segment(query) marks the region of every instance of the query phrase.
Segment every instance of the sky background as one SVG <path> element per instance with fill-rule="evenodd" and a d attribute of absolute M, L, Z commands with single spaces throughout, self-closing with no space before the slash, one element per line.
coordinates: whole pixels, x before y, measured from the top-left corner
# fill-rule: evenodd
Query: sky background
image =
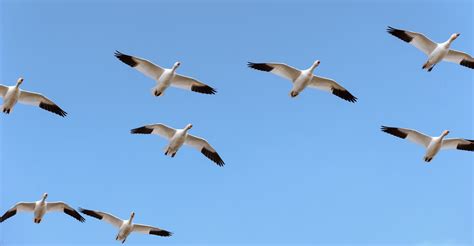
<path fill-rule="evenodd" d="M 13 85 L 19 76 L 26 78 L 21 88 L 43 93 L 69 113 L 66 119 L 31 106 L 18 105 L 10 115 L 0 115 L 0 210 L 2 214 L 18 201 L 37 201 L 45 191 L 49 193 L 49 201 L 64 201 L 75 207 L 106 211 L 123 218 L 136 211 L 135 222 L 157 226 L 175 232 L 169 239 L 133 233 L 125 245 L 275 245 L 315 244 L 322 245 L 470 245 L 474 243 L 473 192 L 473 153 L 461 151 L 443 151 L 428 165 L 423 160 L 424 150 L 416 145 L 381 132 L 380 125 L 412 128 L 431 135 L 439 135 L 445 128 L 451 131 L 450 137 L 473 139 L 473 70 L 450 63 L 438 64 L 431 73 L 420 70 L 426 56 L 413 47 L 386 33 L 387 25 L 424 33 L 434 41 L 443 42 L 454 32 L 462 33 L 451 47 L 474 54 L 473 2 L 469 1 L 340 1 L 133 1 L 22 1 L 2 0 L 0 4 L 1 26 L 1 84 Z M 0 245 L 116 245 L 116 228 L 89 216 L 83 225 L 63 213 L 47 214 L 40 225 L 33 224 L 33 214 L 19 214 L 0 224 Z M 322 61 L 314 74 L 335 79 L 360 100 L 354 105 L 327 93 L 308 89 L 295 98 L 289 98 L 290 83 L 276 76 L 246 68 L 246 62 L 277 61 L 305 69 L 318 59 Z M 114 50 L 146 58 L 166 68 L 180 60 L 179 73 L 194 77 L 216 88 L 218 93 L 212 96 L 171 88 L 159 99 L 151 95 L 152 81 L 113 57 Z M 130 129 L 158 121 L 180 129 L 191 122 L 194 126 L 190 133 L 206 138 L 217 150 L 227 164 L 222 169 L 192 148 L 183 147 L 173 159 L 162 155 L 167 141 L 157 136 L 129 134 Z"/>

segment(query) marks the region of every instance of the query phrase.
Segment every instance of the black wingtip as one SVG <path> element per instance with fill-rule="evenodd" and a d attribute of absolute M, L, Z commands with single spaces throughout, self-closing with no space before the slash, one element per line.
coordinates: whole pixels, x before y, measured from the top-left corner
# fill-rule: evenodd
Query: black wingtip
<path fill-rule="evenodd" d="M 404 30 L 394 28 L 390 26 L 387 27 L 387 32 L 396 37 L 408 43 L 412 41 L 413 37 L 409 36 Z"/>
<path fill-rule="evenodd" d="M 473 69 L 474 69 L 474 61 L 470 61 L 466 59 L 463 59 L 460 63 L 460 65 Z"/>
<path fill-rule="evenodd" d="M 202 148 L 201 153 L 203 154 L 218 165 L 218 166 L 223 167 L 225 164 L 221 157 L 215 152 L 213 152 L 205 148 Z"/>
<path fill-rule="evenodd" d="M 247 66 L 254 69 L 262 71 L 269 72 L 273 70 L 273 67 L 270 66 L 264 63 L 258 63 L 248 62 Z"/>
<path fill-rule="evenodd" d="M 56 114 L 62 117 L 63 117 L 67 116 L 67 112 L 66 112 L 58 106 L 54 104 L 50 104 L 42 102 L 39 105 L 39 107 L 43 109 Z"/>
<path fill-rule="evenodd" d="M 145 126 L 137 128 L 130 130 L 131 134 L 150 134 L 154 131 L 152 130 L 154 129 L 148 128 Z"/>
<path fill-rule="evenodd" d="M 149 233 L 149 234 L 154 235 L 165 237 L 169 237 L 173 235 L 173 233 L 165 230 L 151 230 Z"/>
<path fill-rule="evenodd" d="M 381 129 L 384 132 L 400 138 L 404 139 L 406 138 L 408 134 L 401 131 L 397 128 L 396 127 L 392 127 L 384 126 L 382 124 Z"/>
<path fill-rule="evenodd" d="M 341 90 L 335 89 L 333 87 L 332 93 L 333 91 L 333 94 L 347 101 L 352 103 L 356 103 L 358 99 L 358 98 L 352 95 L 349 91 L 345 90 Z"/>
<path fill-rule="evenodd" d="M 124 63 L 132 67 L 133 67 L 137 66 L 137 62 L 134 60 L 132 56 L 124 54 L 116 50 L 114 54 L 114 56 Z"/>
<path fill-rule="evenodd" d="M 76 219 L 82 223 L 86 222 L 85 221 L 85 218 L 81 216 L 78 212 L 72 209 L 65 208 L 64 210 L 64 214 L 65 213 Z"/>
<path fill-rule="evenodd" d="M 207 85 L 201 86 L 196 85 L 192 85 L 191 88 L 192 91 L 205 94 L 215 94 L 218 92 L 215 89 Z"/>
<path fill-rule="evenodd" d="M 84 214 L 100 220 L 102 220 L 103 217 L 95 212 L 91 210 L 80 208 L 79 207 L 79 211 Z"/>

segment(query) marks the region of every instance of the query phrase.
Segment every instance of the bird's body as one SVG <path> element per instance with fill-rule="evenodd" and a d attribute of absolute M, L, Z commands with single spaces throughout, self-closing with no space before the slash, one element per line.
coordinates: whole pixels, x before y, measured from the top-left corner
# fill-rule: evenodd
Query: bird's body
<path fill-rule="evenodd" d="M 49 99 L 41 94 L 27 91 L 20 89 L 20 86 L 23 82 L 23 78 L 19 78 L 15 86 L 10 86 L 0 85 L 0 95 L 3 99 L 3 103 L 1 108 L 2 112 L 7 114 L 11 113 L 15 106 L 19 102 L 25 104 L 29 104 L 34 106 L 38 106 L 43 109 L 64 117 L 68 114 Z"/>
<path fill-rule="evenodd" d="M 133 221 L 135 214 L 136 213 L 132 212 L 128 220 L 123 220 L 111 214 L 99 211 L 97 211 L 80 208 L 80 211 L 85 214 L 100 220 L 103 220 L 109 223 L 115 227 L 119 229 L 115 239 L 124 243 L 128 237 L 132 232 L 135 232 L 147 234 L 160 236 L 164 237 L 168 237 L 172 235 L 172 233 L 166 230 L 151 226 L 138 224 L 134 224 Z"/>
<path fill-rule="evenodd" d="M 188 124 L 185 128 L 181 129 L 175 129 L 160 123 L 156 124 L 147 125 L 137 128 L 131 130 L 131 134 L 154 134 L 159 135 L 169 140 L 169 144 L 165 147 L 164 154 L 169 156 L 174 157 L 180 148 L 185 144 L 192 146 L 218 165 L 223 167 L 224 162 L 213 147 L 204 139 L 188 134 L 188 131 L 192 128 L 192 124 Z"/>
<path fill-rule="evenodd" d="M 308 69 L 304 70 L 300 70 L 285 64 L 281 63 L 255 63 L 249 62 L 248 65 L 251 68 L 262 71 L 269 72 L 273 73 L 288 80 L 292 81 L 292 88 L 289 94 L 293 98 L 299 95 L 305 88 L 309 87 L 321 90 L 327 91 L 347 101 L 352 102 L 356 102 L 357 98 L 355 97 L 344 88 L 335 81 L 334 80 L 316 76 L 313 73 L 315 69 L 320 63 L 320 61 L 315 61 Z"/>
<path fill-rule="evenodd" d="M 175 87 L 200 93 L 207 94 L 215 94 L 217 90 L 193 78 L 181 75 L 176 73 L 176 69 L 180 66 L 180 62 L 175 63 L 172 68 L 168 69 L 163 68 L 147 60 L 137 57 L 124 54 L 118 51 L 116 51 L 115 55 L 119 60 L 133 68 L 134 68 L 151 79 L 155 80 L 155 85 L 152 89 L 152 94 L 155 96 L 162 96 L 166 90 L 170 87 Z"/>
<path fill-rule="evenodd" d="M 469 68 L 474 69 L 474 59 L 469 55 L 465 53 L 451 49 L 451 43 L 461 35 L 457 33 L 451 35 L 447 41 L 440 43 L 436 43 L 432 41 L 423 34 L 399 29 L 396 29 L 392 27 L 388 27 L 387 31 L 394 36 L 414 46 L 428 56 L 427 61 L 423 64 L 422 69 L 426 69 L 428 71 L 432 71 L 435 65 L 444 60 L 445 61 L 456 63 Z"/>
<path fill-rule="evenodd" d="M 423 156 L 424 161 L 429 162 L 438 154 L 440 150 L 445 149 L 454 149 L 470 151 L 474 151 L 474 141 L 472 140 L 457 138 L 459 139 L 444 139 L 449 133 L 449 131 L 444 131 L 440 136 L 434 137 L 428 136 L 424 134 L 414 130 L 403 128 L 392 127 L 382 126 L 382 131 L 395 136 L 403 139 L 407 139 L 422 146 L 426 149 L 424 157 Z"/>
<path fill-rule="evenodd" d="M 41 223 L 42 220 L 45 214 L 49 212 L 63 212 L 83 223 L 85 220 L 78 212 L 64 202 L 46 202 L 47 195 L 49 194 L 45 193 L 40 201 L 32 202 L 22 202 L 18 203 L 10 209 L 2 216 L 0 218 L 0 223 L 15 215 L 18 212 L 32 212 L 34 216 L 33 222 L 37 224 Z"/>

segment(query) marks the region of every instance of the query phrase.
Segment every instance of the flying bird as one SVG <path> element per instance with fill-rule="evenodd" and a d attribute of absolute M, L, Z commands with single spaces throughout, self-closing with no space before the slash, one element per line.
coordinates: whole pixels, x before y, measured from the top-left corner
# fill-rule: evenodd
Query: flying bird
<path fill-rule="evenodd" d="M 103 212 L 84 209 L 80 207 L 80 210 L 82 213 L 100 220 L 103 220 L 111 224 L 115 227 L 119 228 L 119 231 L 116 237 L 116 241 L 122 241 L 122 243 L 125 243 L 126 239 L 132 232 L 136 232 L 146 234 L 168 237 L 172 235 L 172 233 L 168 231 L 159 228 L 146 225 L 138 224 L 134 224 L 133 221 L 136 213 L 132 212 L 129 220 L 123 220 L 118 218 L 113 215 Z"/>
<path fill-rule="evenodd" d="M 172 157 L 174 157 L 183 144 L 192 146 L 218 165 L 220 166 L 224 166 L 224 162 L 213 147 L 204 139 L 188 134 L 188 131 L 192 128 L 192 124 L 188 124 L 184 129 L 175 129 L 170 127 L 163 124 L 152 124 L 130 130 L 132 134 L 155 134 L 160 136 L 169 140 L 169 143 L 165 149 L 165 155 L 169 155 Z"/>
<path fill-rule="evenodd" d="M 410 141 L 423 146 L 426 150 L 424 161 L 429 162 L 433 159 L 438 152 L 443 149 L 455 149 L 469 151 L 474 151 L 474 140 L 463 139 L 459 138 L 453 139 L 445 139 L 446 135 L 450 134 L 448 130 L 443 131 L 441 135 L 437 137 L 432 137 L 416 131 L 414 130 L 394 127 L 382 126 L 381 129 L 382 131 L 395 136 L 403 139 L 407 139 Z"/>
<path fill-rule="evenodd" d="M 128 55 L 122 53 L 116 50 L 115 55 L 119 60 L 142 73 L 152 79 L 156 81 L 156 85 L 152 89 L 152 94 L 155 96 L 162 96 L 166 89 L 170 86 L 192 91 L 205 94 L 215 94 L 217 91 L 213 88 L 193 78 L 181 75 L 176 73 L 176 69 L 180 66 L 181 62 L 176 62 L 171 69 L 166 69 L 159 66 L 147 60 L 141 58 Z"/>
<path fill-rule="evenodd" d="M 317 89 L 327 91 L 347 101 L 354 103 L 357 101 L 357 98 L 350 93 L 350 92 L 340 85 L 335 81 L 331 79 L 315 76 L 313 73 L 314 69 L 320 64 L 320 60 L 316 60 L 307 70 L 300 70 L 285 64 L 281 63 L 258 63 L 248 62 L 248 67 L 261 71 L 270 72 L 286 79 L 290 80 L 293 84 L 292 90 L 290 92 L 290 97 L 295 97 L 304 90 L 307 86 Z"/>
<path fill-rule="evenodd" d="M 388 26 L 387 32 L 400 39 L 412 45 L 424 53 L 428 56 L 428 60 L 423 64 L 422 69 L 426 69 L 429 73 L 434 67 L 437 64 L 442 60 L 462 65 L 469 68 L 474 69 L 474 59 L 469 55 L 465 53 L 455 50 L 450 49 L 451 43 L 461 35 L 459 33 L 455 33 L 451 35 L 449 39 L 445 42 L 441 43 L 435 43 L 425 36 L 423 34 L 404 30 L 398 29 Z"/>
<path fill-rule="evenodd" d="M 4 215 L 0 217 L 0 223 L 17 214 L 17 212 L 34 212 L 34 223 L 39 224 L 42 220 L 45 214 L 49 212 L 63 212 L 81 222 L 84 222 L 85 220 L 79 213 L 64 202 L 46 202 L 48 195 L 47 193 L 44 193 L 41 200 L 34 202 L 20 202 L 7 211 Z"/>
<path fill-rule="evenodd" d="M 18 102 L 35 106 L 38 106 L 43 109 L 64 117 L 68 114 L 49 99 L 41 94 L 33 92 L 26 91 L 19 88 L 25 79 L 19 78 L 15 86 L 10 86 L 0 85 L 0 95 L 3 99 L 3 104 L 1 107 L 2 112 L 8 114 L 12 111 L 14 107 Z"/>

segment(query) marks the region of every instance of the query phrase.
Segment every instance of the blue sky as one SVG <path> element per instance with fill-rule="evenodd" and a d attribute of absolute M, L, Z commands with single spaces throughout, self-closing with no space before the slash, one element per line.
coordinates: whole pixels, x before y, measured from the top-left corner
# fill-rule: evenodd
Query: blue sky
<path fill-rule="evenodd" d="M 441 63 L 430 74 L 420 69 L 426 58 L 420 51 L 384 32 L 387 25 L 425 33 L 435 41 L 444 41 L 454 32 L 462 33 L 451 47 L 474 54 L 473 3 L 469 1 L 360 1 L 235 1 L 115 1 L 20 1 L 2 0 L 0 5 L 1 25 L 1 84 L 13 84 L 20 75 L 26 78 L 21 88 L 44 93 L 70 114 L 65 119 L 34 107 L 18 105 L 12 115 L 0 115 L 0 209 L 1 214 L 18 201 L 37 201 L 43 192 L 49 192 L 49 201 L 62 200 L 74 206 L 107 211 L 123 218 L 136 211 L 136 222 L 162 227 L 175 233 L 173 237 L 165 238 L 136 234 L 130 236 L 126 245 L 209 245 L 313 244 L 406 245 L 469 245 L 473 243 L 473 153 L 457 151 L 442 151 L 428 166 L 423 160 L 423 148 L 380 132 L 380 125 L 414 128 L 431 135 L 438 135 L 447 128 L 451 137 L 473 138 L 473 71 L 455 64 Z M 0 245 L 72 245 L 115 245 L 116 228 L 89 217 L 83 225 L 63 214 L 48 214 L 40 225 L 33 224 L 31 214 L 19 214 L 0 225 Z M 289 98 L 290 83 L 273 75 L 248 69 L 245 62 L 278 61 L 306 69 L 317 59 L 322 61 L 315 73 L 338 81 L 360 99 L 354 105 L 322 91 L 306 90 L 295 99 Z M 181 61 L 180 73 L 200 79 L 219 90 L 215 97 L 169 88 L 164 97 L 154 98 L 150 92 L 153 82 L 114 58 L 114 50 L 146 58 L 164 67 L 171 67 L 174 62 Z M 193 123 L 191 133 L 204 137 L 216 148 L 227 165 L 221 169 L 192 148 L 183 148 L 173 160 L 163 155 L 164 140 L 156 136 L 130 135 L 130 129 L 158 121 L 178 128 Z"/>

